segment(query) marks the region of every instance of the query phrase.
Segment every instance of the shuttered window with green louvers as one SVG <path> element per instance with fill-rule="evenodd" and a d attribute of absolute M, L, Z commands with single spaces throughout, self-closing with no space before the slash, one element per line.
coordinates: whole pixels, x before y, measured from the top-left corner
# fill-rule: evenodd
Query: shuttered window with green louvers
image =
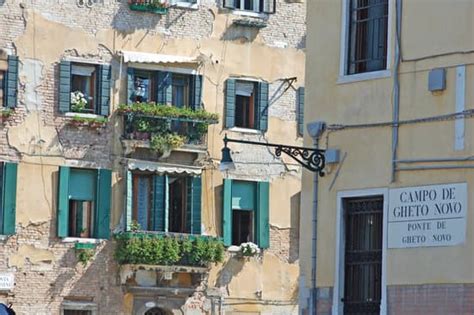
<path fill-rule="evenodd" d="M 239 181 L 228 179 L 224 179 L 223 190 L 222 227 L 224 243 L 226 246 L 235 245 L 239 245 L 243 242 L 255 242 L 259 247 L 264 249 L 269 247 L 269 182 L 261 182 Z"/>
<path fill-rule="evenodd" d="M 110 220 L 111 186 L 111 171 L 106 169 L 80 169 L 63 166 L 59 168 L 58 181 L 58 195 L 57 232 L 59 237 L 83 237 L 103 239 L 108 239 L 110 236 Z"/>
<path fill-rule="evenodd" d="M 297 126 L 298 134 L 299 136 L 303 136 L 304 132 L 304 107 L 305 93 L 305 89 L 304 87 L 300 87 L 297 91 Z"/>
<path fill-rule="evenodd" d="M 226 81 L 225 94 L 225 128 L 231 128 L 236 127 L 250 129 L 254 129 L 266 132 L 268 128 L 269 94 L 269 84 L 266 82 L 259 82 L 244 80 L 239 80 L 231 78 Z"/>
<path fill-rule="evenodd" d="M 64 113 L 70 112 L 85 113 L 91 113 L 104 116 L 108 116 L 110 111 L 111 77 L 111 66 L 104 64 L 99 65 L 95 64 L 79 63 L 64 60 L 59 63 L 59 87 L 58 104 L 59 112 Z"/>
<path fill-rule="evenodd" d="M 154 103 L 190 108 L 194 110 L 200 110 L 203 108 L 202 103 L 202 98 L 203 80 L 202 75 L 183 74 L 166 71 L 153 71 L 140 69 L 129 67 L 127 70 L 127 103 L 129 104 L 144 102 L 156 102 Z"/>
<path fill-rule="evenodd" d="M 0 223 L 1 221 L 0 230 L 0 234 L 5 235 L 11 235 L 15 233 L 16 219 L 16 201 L 17 179 L 17 169 L 18 165 L 16 163 L 0 162 Z"/>
<path fill-rule="evenodd" d="M 127 204 L 126 202 L 127 219 L 126 225 L 128 230 L 138 225 L 139 229 L 148 231 L 181 233 L 194 234 L 201 234 L 201 195 L 202 193 L 200 176 L 185 176 L 163 175 L 140 172 L 133 172 L 127 171 Z"/>

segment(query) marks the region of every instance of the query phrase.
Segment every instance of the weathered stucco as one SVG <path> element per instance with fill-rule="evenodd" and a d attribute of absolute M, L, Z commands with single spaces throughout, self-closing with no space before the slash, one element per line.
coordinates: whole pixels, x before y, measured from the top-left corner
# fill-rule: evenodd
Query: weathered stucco
<path fill-rule="evenodd" d="M 0 47 L 19 56 L 20 62 L 18 104 L 14 114 L 0 127 L 0 156 L 2 160 L 19 161 L 17 200 L 17 233 L 5 241 L 4 257 L 8 264 L 0 262 L 0 271 L 15 272 L 16 285 L 8 301 L 13 302 L 17 311 L 38 314 L 59 314 L 61 303 L 69 299 L 91 299 L 98 307 L 98 314 L 132 314 L 139 302 L 134 294 L 125 292 L 117 280 L 119 273 L 113 258 L 113 242 L 101 243 L 95 250 L 95 257 L 85 266 L 77 262 L 73 244 L 63 242 L 56 237 L 58 167 L 62 165 L 113 169 L 111 229 L 118 230 L 123 222 L 125 183 L 120 138 L 122 130 L 121 118 L 114 113 L 118 105 L 125 102 L 126 88 L 126 65 L 121 62 L 120 51 L 124 50 L 196 57 L 201 61 L 193 66 L 204 77 L 203 100 L 205 110 L 220 114 L 220 123 L 209 127 L 208 142 L 208 165 L 203 173 L 202 220 L 205 235 L 221 235 L 222 175 L 217 169 L 224 133 L 235 138 L 301 145 L 302 139 L 297 135 L 296 112 L 297 87 L 304 86 L 305 2 L 278 0 L 277 13 L 266 17 L 268 25 L 262 30 L 232 26 L 232 20 L 243 17 L 216 6 L 216 0 L 201 0 L 198 9 L 173 8 L 164 16 L 130 11 L 125 1 L 104 0 L 90 8 L 78 7 L 75 1 L 27 1 L 0 0 Z M 239 168 L 224 176 L 238 179 L 271 181 L 270 222 L 270 249 L 259 258 L 246 261 L 228 257 L 225 263 L 211 269 L 208 286 L 223 296 L 223 307 L 229 312 L 259 311 L 263 314 L 291 314 L 297 312 L 298 244 L 298 219 L 301 168 L 288 157 L 278 158 L 267 148 L 232 144 L 233 157 Z M 110 63 L 112 67 L 111 116 L 107 127 L 99 130 L 79 129 L 67 125 L 68 119 L 58 112 L 58 63 L 64 58 Z M 228 130 L 223 128 L 225 80 L 230 76 L 267 80 L 270 84 L 269 130 L 266 134 Z M 148 278 L 140 276 L 144 283 L 151 283 Z M 297 77 L 291 85 L 287 79 Z M 187 68 L 192 65 L 172 65 Z"/>

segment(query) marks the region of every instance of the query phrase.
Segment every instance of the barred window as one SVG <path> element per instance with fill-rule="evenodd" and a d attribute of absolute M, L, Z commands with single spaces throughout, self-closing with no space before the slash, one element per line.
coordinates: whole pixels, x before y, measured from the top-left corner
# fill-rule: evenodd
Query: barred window
<path fill-rule="evenodd" d="M 353 74 L 376 71 L 386 69 L 387 65 L 387 40 L 388 18 L 388 0 L 350 0 L 348 58 L 347 74 Z"/>

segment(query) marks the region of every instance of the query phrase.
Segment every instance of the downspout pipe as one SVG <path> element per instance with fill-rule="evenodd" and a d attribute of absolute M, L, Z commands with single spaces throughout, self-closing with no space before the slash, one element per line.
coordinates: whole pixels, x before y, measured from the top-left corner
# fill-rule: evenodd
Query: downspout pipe
<path fill-rule="evenodd" d="M 399 128 L 399 119 L 400 97 L 400 91 L 399 70 L 401 58 L 401 30 L 402 8 L 402 0 L 396 0 L 396 14 L 395 12 L 396 21 L 395 38 L 396 36 L 395 45 L 395 61 L 394 68 L 393 91 L 393 113 L 392 142 L 392 159 L 391 163 L 392 167 L 391 172 L 391 182 L 393 183 L 396 179 L 397 151 L 398 146 Z"/>
<path fill-rule="evenodd" d="M 317 305 L 316 307 L 317 299 L 316 272 L 317 270 L 317 226 L 318 204 L 318 195 L 319 175 L 316 171 L 313 176 L 313 195 L 312 218 L 312 238 L 311 275 L 311 283 L 310 306 L 310 314 L 315 315 L 317 314 Z M 319 140 L 321 136 L 324 132 L 326 128 L 326 123 L 322 121 L 315 121 L 317 122 L 307 123 L 307 130 L 309 134 L 313 140 L 315 148 L 319 150 Z"/>

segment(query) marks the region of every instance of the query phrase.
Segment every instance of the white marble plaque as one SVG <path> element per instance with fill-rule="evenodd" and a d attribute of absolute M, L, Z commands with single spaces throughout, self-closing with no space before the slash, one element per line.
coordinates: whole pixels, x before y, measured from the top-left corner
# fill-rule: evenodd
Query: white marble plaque
<path fill-rule="evenodd" d="M 388 248 L 402 248 L 425 247 L 448 246 L 458 245 L 464 243 L 466 234 L 467 190 L 467 183 L 457 183 L 455 184 L 448 184 L 401 188 L 391 189 L 389 193 L 388 236 Z"/>
<path fill-rule="evenodd" d="M 12 290 L 14 287 L 14 274 L 12 273 L 0 273 L 0 289 L 1 291 L 5 291 Z"/>

